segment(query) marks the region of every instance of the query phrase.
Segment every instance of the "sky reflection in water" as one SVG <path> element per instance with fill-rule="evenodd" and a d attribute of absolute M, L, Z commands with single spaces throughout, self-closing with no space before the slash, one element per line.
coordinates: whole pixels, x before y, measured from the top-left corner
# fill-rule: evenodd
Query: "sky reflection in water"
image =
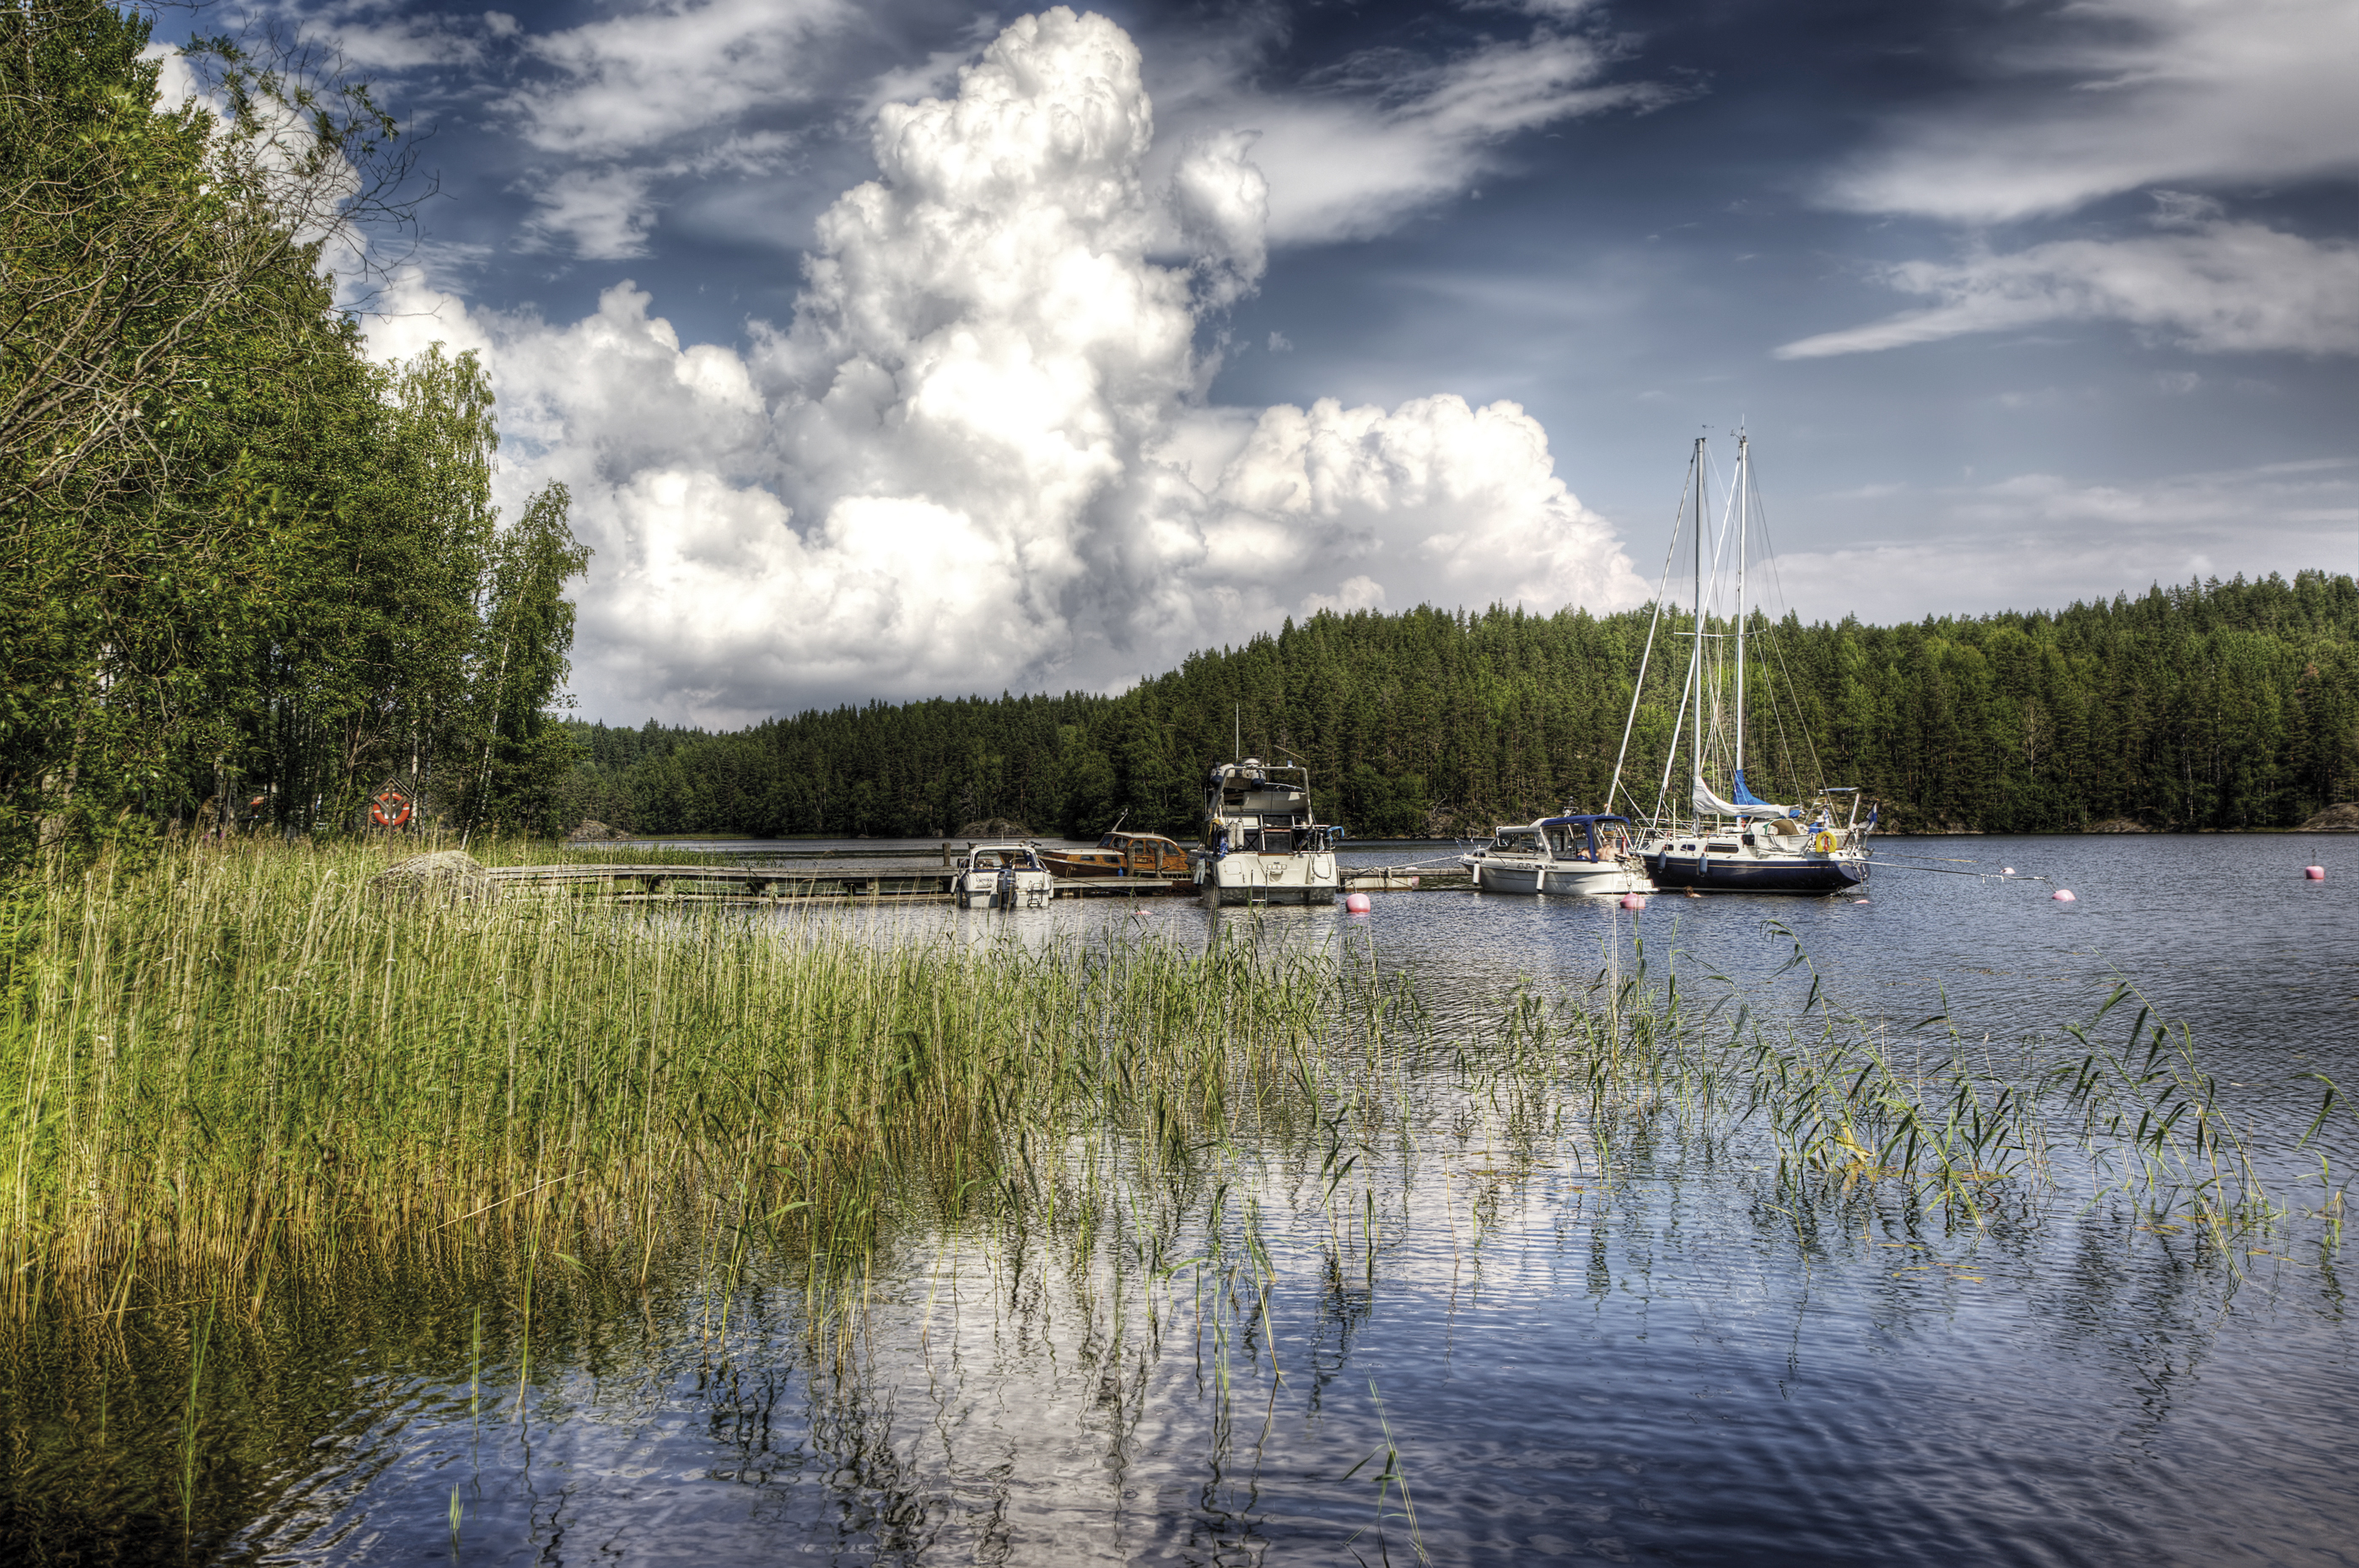
<path fill-rule="evenodd" d="M 454 1486 L 462 1563 L 835 1560 L 1380 1563 L 1561 1560 L 1875 1563 L 2349 1562 L 2359 1513 L 2347 1486 L 2354 1342 L 2333 1257 L 2303 1223 L 2231 1269 L 2184 1234 L 2137 1229 L 2112 1204 L 1949 1225 L 1875 1188 L 1814 1212 L 1777 1191 L 1757 1138 L 1626 1138 L 1612 1149 L 1509 1128 L 1482 1096 L 1432 1084 L 1419 1092 L 1416 1147 L 1364 1149 L 1331 1212 L 1316 1160 L 1258 1149 L 1226 1178 L 1226 1247 L 1203 1263 L 1211 1190 L 1133 1194 L 1144 1206 L 1097 1230 L 910 1236 L 875 1275 L 865 1326 L 840 1361 L 812 1354 L 791 1291 L 745 1290 L 717 1334 L 708 1301 L 684 1291 L 573 1323 L 537 1350 L 520 1421 L 506 1314 L 494 1302 L 481 1420 L 470 1416 L 462 1298 L 413 1301 L 409 1332 L 324 1314 L 270 1352 L 280 1383 L 324 1379 L 344 1434 L 265 1481 L 233 1558 L 331 1563 L 450 1560 Z M 1433 895 L 1379 897 L 1375 912 L 1277 910 L 1261 934 L 1409 971 L 1443 1013 L 1483 1018 L 1521 976 L 1547 988 L 1587 982 L 1635 928 L 1698 986 L 1712 970 L 1758 986 L 1790 950 L 1763 921 L 1790 926 L 1848 1007 L 1906 1025 L 1946 998 L 1968 1035 L 2048 1033 L 2101 1002 L 2117 969 L 2194 1026 L 2201 1056 L 2283 1146 L 2317 1105 L 2297 1072 L 2359 1074 L 2348 987 L 2359 985 L 2359 925 L 2343 913 L 2359 841 L 2292 838 L 1913 842 L 1907 853 L 1986 860 L 2074 887 L 2075 906 L 2051 905 L 2045 886 L 1885 873 L 1868 902 L 1658 899 L 1636 920 L 1603 903 Z M 1219 916 L 1176 902 L 1065 904 L 1029 915 L 885 909 L 840 914 L 884 935 L 1037 941 L 1125 930 L 1197 942 Z M 1269 1268 L 1266 1308 L 1244 1234 L 1249 1206 Z M 2347 1120 L 2322 1140 L 2338 1171 L 2359 1155 Z"/>

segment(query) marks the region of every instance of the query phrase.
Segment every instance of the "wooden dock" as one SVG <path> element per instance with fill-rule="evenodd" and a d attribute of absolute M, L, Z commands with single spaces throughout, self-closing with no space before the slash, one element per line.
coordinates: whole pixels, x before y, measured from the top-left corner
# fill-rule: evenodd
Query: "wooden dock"
<path fill-rule="evenodd" d="M 852 866 L 824 868 L 810 866 L 706 866 L 578 864 L 485 867 L 487 875 L 505 888 L 542 890 L 625 900 L 712 901 L 789 903 L 848 900 L 949 900 L 958 874 L 952 869 Z M 1198 892 L 1193 881 L 1184 877 L 1056 878 L 1053 898 L 1193 898 Z M 1342 892 L 1442 890 L 1467 887 L 1463 871 L 1411 873 L 1378 868 L 1344 876 Z"/>
<path fill-rule="evenodd" d="M 485 868 L 503 887 L 532 888 L 629 899 L 716 900 L 782 903 L 852 899 L 950 899 L 958 873 L 942 869 L 810 868 L 571 864 Z M 1122 877 L 1055 880 L 1054 897 L 1190 897 L 1196 889 L 1188 878 Z"/>

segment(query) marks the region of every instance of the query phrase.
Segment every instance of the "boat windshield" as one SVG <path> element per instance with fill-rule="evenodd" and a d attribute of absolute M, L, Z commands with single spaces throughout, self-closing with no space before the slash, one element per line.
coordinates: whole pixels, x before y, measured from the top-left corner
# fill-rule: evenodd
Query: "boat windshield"
<path fill-rule="evenodd" d="M 1493 848 L 1503 852 L 1520 854 L 1539 854 L 1544 850 L 1541 835 L 1534 830 L 1526 829 L 1514 831 L 1501 831 L 1496 834 Z"/>

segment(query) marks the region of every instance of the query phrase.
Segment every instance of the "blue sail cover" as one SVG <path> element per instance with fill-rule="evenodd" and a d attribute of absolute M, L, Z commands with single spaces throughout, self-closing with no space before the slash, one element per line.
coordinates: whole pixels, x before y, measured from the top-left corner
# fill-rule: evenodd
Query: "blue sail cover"
<path fill-rule="evenodd" d="M 1741 767 L 1735 770 L 1734 790 L 1732 798 L 1734 803 L 1740 806 L 1770 807 L 1771 803 L 1760 800 L 1750 792 L 1745 781 L 1744 771 Z M 1782 811 L 1783 808 L 1773 807 L 1770 809 Z"/>

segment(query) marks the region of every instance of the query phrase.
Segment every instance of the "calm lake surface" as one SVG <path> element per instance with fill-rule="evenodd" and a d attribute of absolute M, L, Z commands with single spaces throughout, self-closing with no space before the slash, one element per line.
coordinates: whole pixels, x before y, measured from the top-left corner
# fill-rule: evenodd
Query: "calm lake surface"
<path fill-rule="evenodd" d="M 2359 1560 L 2359 1374 L 2328 1196 L 2359 1158 L 2359 1122 L 2342 1110 L 2297 1154 L 2327 1074 L 2359 1087 L 2359 835 L 1886 840 L 1866 899 L 1658 898 L 1635 915 L 1609 903 L 1436 892 L 1378 895 L 1365 917 L 1333 909 L 1212 913 L 1187 900 L 1077 900 L 1017 914 L 886 906 L 776 916 L 786 941 L 807 920 L 849 921 L 878 941 L 1260 940 L 1410 976 L 1446 1032 L 1484 1029 L 1519 987 L 1559 996 L 1638 964 L 1699 996 L 1733 985 L 1772 1016 L 1800 1008 L 1809 975 L 1779 970 L 1800 942 L 1835 1003 L 1894 1034 L 1944 1012 L 1963 1042 L 2056 1040 L 2125 980 L 2178 1019 L 2252 1138 L 2284 1223 L 2229 1251 L 2107 1203 L 1995 1207 L 1980 1225 L 1912 1206 L 1875 1185 L 1813 1211 L 1784 1195 L 1757 1138 L 1638 1137 L 1606 1148 L 1577 1130 L 1516 1126 L 1477 1088 L 1434 1082 L 1404 1142 L 1359 1151 L 1348 1179 L 1291 1150 L 1247 1151 L 1215 1194 L 1080 1232 L 912 1231 L 876 1266 L 860 1332 L 818 1349 L 792 1290 L 685 1289 L 571 1312 L 521 1365 L 508 1305 L 454 1282 L 353 1286 L 239 1342 L 235 1400 L 184 1434 L 180 1389 L 141 1387 L 136 1345 L 113 1361 L 17 1353 L 0 1423 L 52 1436 L 7 1471 L 0 1547 L 32 1560 L 309 1563 L 2338 1563 Z M 212 1532 L 190 1539 L 141 1512 L 146 1465 L 193 1465 L 215 1503 Z M 1443 856 L 1434 846 L 1347 853 L 1347 866 Z"/>

